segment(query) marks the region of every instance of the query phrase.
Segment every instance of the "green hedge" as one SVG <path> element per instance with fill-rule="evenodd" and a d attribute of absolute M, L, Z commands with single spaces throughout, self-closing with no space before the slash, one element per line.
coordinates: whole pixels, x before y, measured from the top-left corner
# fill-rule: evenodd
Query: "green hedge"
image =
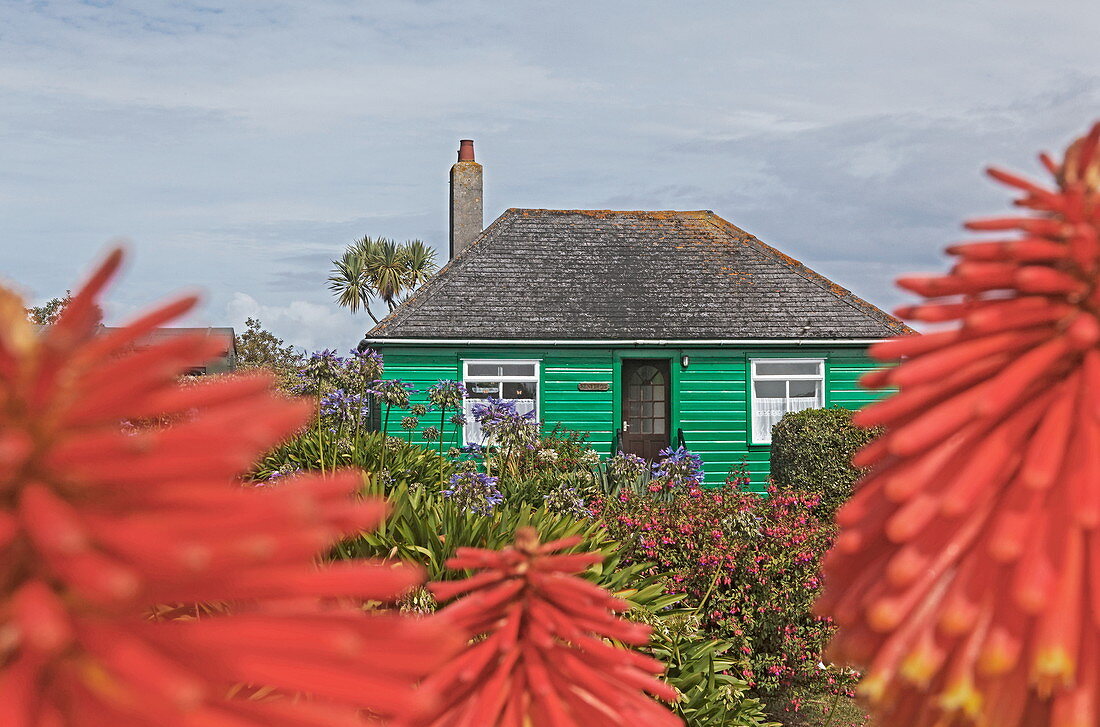
<path fill-rule="evenodd" d="M 772 429 L 771 462 L 771 476 L 777 488 L 815 493 L 821 498 L 816 514 L 830 519 L 850 495 L 854 484 L 861 473 L 849 463 L 853 454 L 878 435 L 879 431 L 856 428 L 851 422 L 853 411 L 837 407 L 824 409 L 809 409 L 784 415 Z"/>

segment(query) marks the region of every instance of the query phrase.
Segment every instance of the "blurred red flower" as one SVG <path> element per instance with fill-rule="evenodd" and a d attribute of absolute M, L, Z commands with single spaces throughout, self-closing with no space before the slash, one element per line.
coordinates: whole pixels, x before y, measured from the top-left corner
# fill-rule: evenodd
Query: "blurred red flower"
<path fill-rule="evenodd" d="M 434 727 L 469 726 L 525 727 L 532 724 L 550 727 L 618 727 L 622 725 L 679 726 L 681 721 L 646 693 L 671 701 L 679 698 L 675 690 L 652 675 L 663 673 L 663 665 L 650 657 L 608 644 L 606 638 L 637 646 L 648 642 L 650 627 L 625 621 L 611 612 L 626 610 L 628 604 L 575 574 L 602 560 L 598 553 L 559 554 L 582 540 L 578 536 L 540 545 L 533 528 L 520 528 L 514 546 L 501 551 L 461 548 L 447 564 L 451 568 L 481 571 L 465 580 L 432 583 L 428 588 L 443 602 L 467 594 L 444 609 L 440 615 L 476 638 L 463 653 L 424 683 L 441 697 L 441 710 L 418 724 Z"/>
<path fill-rule="evenodd" d="M 1100 379 L 1100 241 L 1100 127 L 1070 145 L 1062 162 L 1040 157 L 1057 182 L 1049 189 L 996 169 L 989 174 L 1024 193 L 1016 203 L 1031 214 L 969 222 L 972 231 L 1000 233 L 997 239 L 959 244 L 947 249 L 959 260 L 947 276 L 902 278 L 898 284 L 931 300 L 899 311 L 901 316 L 924 323 L 957 322 L 951 329 L 879 343 L 871 350 L 876 359 L 902 363 L 867 376 L 867 385 L 897 387 L 900 392 L 860 412 L 854 421 L 863 426 L 886 425 L 887 432 L 856 456 L 855 464 L 872 469 L 837 519 L 843 529 L 825 564 L 826 592 L 818 607 L 841 625 L 831 656 L 869 667 L 860 688 L 886 725 L 922 725 L 972 723 L 1001 727 L 1100 724 Z"/>
<path fill-rule="evenodd" d="M 53 324 L 40 332 L 28 323 L 21 299 L 0 287 L 0 723 L 6 727 L 223 727 L 331 727 L 362 724 L 361 709 L 388 715 L 418 709 L 430 694 L 412 690 L 415 681 L 447 659 L 455 638 L 441 624 L 364 612 L 362 600 L 390 600 L 420 580 L 417 570 L 364 561 L 318 568 L 316 560 L 336 538 L 376 525 L 384 515 L 384 504 L 351 498 L 361 483 L 357 472 L 304 478 L 264 490 L 232 484 L 259 454 L 302 426 L 312 405 L 273 397 L 268 376 L 242 376 L 199 386 L 180 387 L 175 379 L 188 365 L 219 355 L 219 343 L 198 335 L 138 346 L 150 331 L 187 311 L 196 301 L 189 297 L 152 311 L 126 327 L 97 335 L 99 294 L 119 265 L 121 254 L 115 251 Z M 174 418 L 172 426 L 122 428 L 122 421 Z"/>

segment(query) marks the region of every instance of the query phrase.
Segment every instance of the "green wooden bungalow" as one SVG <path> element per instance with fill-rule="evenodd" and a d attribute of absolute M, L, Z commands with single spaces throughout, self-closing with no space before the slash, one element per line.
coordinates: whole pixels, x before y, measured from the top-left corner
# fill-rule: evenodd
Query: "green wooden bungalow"
<path fill-rule="evenodd" d="M 871 343 L 909 330 L 903 323 L 709 211 L 634 211 L 510 209 L 483 231 L 482 166 L 475 161 L 472 140 L 463 140 L 450 174 L 450 260 L 433 278 L 373 329 L 360 344 L 383 352 L 387 378 L 401 378 L 423 392 L 439 378 L 464 381 L 468 394 L 466 408 L 489 396 L 515 401 L 521 411 L 535 411 L 544 428 L 559 425 L 589 433 L 593 447 L 610 455 L 620 450 L 654 459 L 662 448 L 681 443 L 703 457 L 708 485 L 721 483 L 732 468 L 746 460 L 754 489 L 762 488 L 768 473 L 771 427 L 786 412 L 825 405 L 858 408 L 876 397 L 858 387 L 857 377 L 874 366 L 864 353 Z M 482 434 L 470 416 L 466 427 L 444 431 L 444 441 L 481 444 Z"/>
<path fill-rule="evenodd" d="M 618 449 L 653 458 L 661 448 L 680 442 L 703 457 L 708 483 L 722 482 L 728 470 L 746 458 L 754 487 L 761 487 L 768 473 L 770 427 L 787 411 L 826 406 L 861 407 L 875 396 L 857 386 L 857 377 L 874 366 L 864 353 L 870 343 L 908 330 L 903 323 L 709 211 L 615 211 L 510 209 L 456 254 L 426 285 L 369 333 L 362 343 L 383 352 L 387 377 L 410 381 L 422 392 L 438 379 L 464 380 L 468 391 L 467 407 L 485 396 L 516 400 L 523 411 L 533 409 L 546 428 L 558 424 L 590 433 L 593 446 L 609 455 Z M 446 435 L 467 443 L 481 441 L 476 422 Z"/>

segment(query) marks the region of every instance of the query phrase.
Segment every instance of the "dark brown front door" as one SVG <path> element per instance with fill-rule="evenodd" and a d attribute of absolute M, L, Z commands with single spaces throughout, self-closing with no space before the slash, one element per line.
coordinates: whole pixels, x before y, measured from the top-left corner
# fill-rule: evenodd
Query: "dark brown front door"
<path fill-rule="evenodd" d="M 670 410 L 669 361 L 657 359 L 629 359 L 622 362 L 622 410 L 623 414 L 621 447 L 624 452 L 637 455 L 651 461 L 658 459 L 658 453 L 670 444 L 669 430 Z"/>

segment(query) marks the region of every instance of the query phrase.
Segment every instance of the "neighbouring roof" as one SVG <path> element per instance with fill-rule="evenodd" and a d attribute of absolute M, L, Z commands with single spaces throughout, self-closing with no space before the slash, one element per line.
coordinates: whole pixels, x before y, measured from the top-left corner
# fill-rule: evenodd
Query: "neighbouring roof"
<path fill-rule="evenodd" d="M 220 339 L 224 342 L 224 349 L 217 358 L 210 361 L 193 361 L 191 369 L 196 372 L 207 373 L 223 373 L 235 370 L 237 363 L 237 357 L 235 333 L 233 327 L 158 327 L 144 335 L 133 344 L 138 349 L 163 342 L 180 336 L 198 334 Z M 101 335 L 120 330 L 120 328 L 100 325 L 97 330 L 97 334 Z M 48 326 L 36 326 L 42 332 Z"/>
<path fill-rule="evenodd" d="M 624 211 L 509 209 L 402 305 L 367 334 L 369 338 L 544 340 L 782 339 L 873 339 L 909 332 L 905 324 L 709 211 Z"/>
<path fill-rule="evenodd" d="M 151 331 L 136 342 L 135 347 L 139 348 L 164 342 L 171 339 L 186 335 L 203 335 L 222 340 L 225 347 L 222 353 L 215 359 L 208 361 L 193 361 L 191 369 L 193 373 L 226 373 L 236 369 L 237 361 L 235 334 L 233 327 L 159 327 Z M 103 327 L 101 331 L 105 333 L 118 329 L 111 327 Z"/>

